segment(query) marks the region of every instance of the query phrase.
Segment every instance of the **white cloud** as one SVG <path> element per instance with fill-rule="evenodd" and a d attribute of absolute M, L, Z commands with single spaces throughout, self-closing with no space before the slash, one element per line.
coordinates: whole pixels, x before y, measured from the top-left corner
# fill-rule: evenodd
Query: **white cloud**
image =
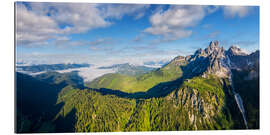
<path fill-rule="evenodd" d="M 91 67 L 89 68 L 82 68 L 78 69 L 79 73 L 78 74 L 83 77 L 84 81 L 84 82 L 88 82 L 94 80 L 96 78 L 108 73 L 115 73 L 116 71 L 112 69 L 99 69 L 96 67 Z"/>
<path fill-rule="evenodd" d="M 206 6 L 207 13 L 211 14 L 212 13 L 216 12 L 220 7 L 221 6 L 212 5 L 214 6 Z"/>
<path fill-rule="evenodd" d="M 194 32 L 190 29 L 200 23 L 201 20 L 207 15 L 215 12 L 219 9 L 222 9 L 225 17 L 229 17 L 231 18 L 235 17 L 239 17 L 241 18 L 246 16 L 252 11 L 252 7 L 244 6 L 225 6 L 222 8 L 219 6 L 170 6 L 170 8 L 166 10 L 162 10 L 162 8 L 161 8 L 150 17 L 150 22 L 152 26 L 145 29 L 144 32 L 159 36 L 159 37 L 152 42 L 153 44 L 157 44 L 162 42 L 166 42 L 176 40 L 187 37 L 189 37 Z M 219 33 L 220 32 L 216 32 L 209 34 L 209 37 L 216 37 Z"/>
<path fill-rule="evenodd" d="M 46 42 L 49 39 L 55 36 L 53 35 L 57 33 L 58 33 L 59 28 L 57 27 L 57 23 L 53 20 L 50 18 L 46 16 L 39 16 L 27 10 L 25 6 L 21 4 L 17 4 L 17 9 L 16 7 L 17 12 L 16 21 L 16 33 L 17 43 L 20 44 L 25 44 L 42 43 Z"/>
<path fill-rule="evenodd" d="M 103 5 L 100 6 L 100 7 L 102 14 L 105 18 L 113 18 L 120 19 L 125 15 L 129 15 L 134 16 L 134 19 L 139 19 L 144 16 L 145 10 L 150 7 L 150 5 L 140 4 L 109 4 Z"/>
<path fill-rule="evenodd" d="M 89 54 L 71 53 L 63 53 L 59 54 L 55 53 L 40 53 L 34 52 L 32 53 L 17 53 L 16 58 L 17 61 L 26 63 L 31 64 L 50 64 L 69 63 L 89 63 L 94 64 L 101 60 L 94 54 Z"/>
<path fill-rule="evenodd" d="M 252 7 L 244 6 L 224 6 L 224 9 L 223 9 L 225 17 L 234 18 L 234 17 L 238 17 L 242 18 L 247 16 L 252 10 Z"/>
<path fill-rule="evenodd" d="M 220 33 L 220 31 L 216 31 L 209 33 L 207 36 L 207 38 L 216 38 Z"/>
<path fill-rule="evenodd" d="M 64 36 L 60 36 L 56 38 L 55 39 L 51 44 L 53 45 L 61 48 L 75 46 L 81 46 L 88 45 L 89 43 L 89 42 L 82 40 L 75 40 L 77 41 L 71 40 L 71 38 Z"/>
<path fill-rule="evenodd" d="M 57 12 L 50 12 L 51 14 L 51 18 L 52 18 L 58 22 L 58 24 L 70 25 L 70 27 L 65 28 L 65 32 L 69 34 L 70 33 L 78 33 L 87 32 L 87 31 L 95 28 L 104 27 L 110 25 L 110 22 L 104 20 L 106 19 L 102 17 L 100 12 L 97 8 L 95 4 L 79 4 L 81 3 L 63 4 L 55 3 L 51 5 L 50 4 L 50 8 L 55 8 Z"/>
<path fill-rule="evenodd" d="M 105 27 L 111 24 L 110 23 L 110 22 L 104 20 L 106 19 L 101 16 L 101 13 L 97 7 L 97 4 L 79 3 L 30 3 L 30 5 L 32 9 L 31 11 L 40 16 L 46 16 L 52 19 L 57 22 L 58 26 L 63 25 L 67 25 L 67 27 L 63 28 L 61 32 L 62 33 L 70 34 L 71 33 L 80 33 L 85 32 L 92 29 L 100 27 Z"/>
<path fill-rule="evenodd" d="M 16 27 L 17 25 L 16 33 L 17 43 L 20 45 L 26 45 L 30 46 L 39 45 L 45 45 L 52 44 L 48 41 L 54 41 L 58 44 L 75 45 L 89 44 L 85 42 L 75 41 L 71 43 L 66 43 L 72 41 L 72 39 L 61 39 L 61 37 L 66 38 L 68 35 L 76 33 L 83 33 L 96 28 L 107 27 L 114 24 L 113 19 L 121 19 L 123 16 L 128 15 L 134 17 L 134 19 L 139 19 L 144 16 L 146 11 L 151 5 L 137 4 L 100 4 L 78 3 L 28 3 L 27 7 L 19 1 L 16 5 Z M 152 26 L 145 29 L 144 32 L 150 34 L 160 36 L 155 42 L 165 42 L 191 36 L 192 32 L 191 28 L 197 25 L 206 15 L 214 12 L 219 9 L 219 6 L 176 6 L 170 6 L 169 9 L 165 10 L 161 8 L 157 8 L 149 20 Z M 224 11 L 224 15 L 228 17 L 236 17 L 234 16 L 245 17 L 251 11 L 251 7 L 226 6 L 222 8 Z"/>
<path fill-rule="evenodd" d="M 55 40 L 51 42 L 51 44 L 60 48 L 64 48 L 69 47 L 67 48 L 73 47 L 84 46 L 88 46 L 91 48 L 89 49 L 98 50 L 102 50 L 107 47 L 111 47 L 110 46 L 106 46 L 106 47 L 103 45 L 112 45 L 114 44 L 116 40 L 113 39 L 109 37 L 105 38 L 98 38 L 94 40 L 91 41 L 87 40 L 72 40 L 71 38 L 64 36 L 60 36 L 56 38 L 55 39 Z M 103 46 L 100 46 L 101 45 Z"/>
<path fill-rule="evenodd" d="M 95 45 L 108 44 L 113 44 L 114 40 L 111 38 L 99 38 L 94 41 L 89 42 L 90 45 Z"/>
<path fill-rule="evenodd" d="M 135 5 L 113 4 L 100 4 L 78 3 L 30 3 L 28 4 L 30 8 L 27 8 L 24 4 L 20 3 L 16 3 L 16 15 L 17 19 L 16 21 L 17 29 L 16 33 L 17 43 L 23 45 L 41 45 L 48 44 L 49 39 L 55 40 L 59 43 L 64 41 L 57 39 L 61 36 L 65 36 L 70 34 L 79 33 L 83 33 L 96 28 L 106 27 L 113 24 L 109 18 L 121 19 L 125 15 L 133 15 L 136 20 L 144 16 L 144 10 L 150 6 L 148 5 Z"/>
<path fill-rule="evenodd" d="M 172 6 L 167 10 L 165 11 L 161 10 L 157 12 L 150 17 L 150 24 L 151 22 L 152 26 L 146 29 L 143 31 L 154 35 L 159 35 L 163 37 L 163 41 L 177 40 L 178 39 L 190 36 L 192 34 L 192 30 L 188 29 L 196 25 L 203 19 L 206 14 L 206 11 L 204 6 Z"/>

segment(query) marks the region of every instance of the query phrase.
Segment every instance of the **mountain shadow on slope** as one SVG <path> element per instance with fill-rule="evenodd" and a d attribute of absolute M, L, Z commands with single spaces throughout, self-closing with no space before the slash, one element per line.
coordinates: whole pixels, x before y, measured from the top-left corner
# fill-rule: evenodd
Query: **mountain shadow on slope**
<path fill-rule="evenodd" d="M 58 97 L 59 92 L 71 82 L 64 80 L 65 76 L 61 77 L 57 74 L 60 79 L 62 80 L 56 83 L 53 83 L 52 78 L 50 73 L 50 77 L 43 80 L 39 77 L 34 77 L 24 74 L 16 72 L 16 123 L 15 128 L 17 133 L 45 132 L 62 132 L 61 124 L 58 123 L 62 121 L 67 121 L 69 122 L 71 118 L 74 113 L 70 113 L 69 117 L 61 118 L 56 124 L 53 120 L 57 114 L 64 105 L 63 103 L 56 104 Z M 83 88 L 80 83 L 79 84 L 73 85 L 79 88 Z M 81 78 L 77 80 L 83 80 Z M 45 76 L 44 74 L 40 76 Z M 71 80 L 74 81 L 76 80 Z M 71 124 L 73 123 L 68 123 Z"/>
<path fill-rule="evenodd" d="M 114 90 L 106 88 L 103 88 L 97 89 L 85 87 L 85 89 L 90 90 L 92 90 L 100 93 L 103 95 L 113 95 L 124 98 L 139 99 L 143 99 L 156 98 L 163 97 L 167 95 L 171 92 L 176 89 L 182 84 L 183 80 L 184 79 L 180 78 L 178 79 L 173 81 L 163 82 L 156 85 L 148 90 L 149 91 L 143 92 L 127 93 L 120 90 Z"/>
<path fill-rule="evenodd" d="M 76 109 L 74 108 L 65 116 L 59 116 L 54 122 L 56 126 L 55 128 L 55 132 L 63 133 L 64 131 L 64 133 L 71 132 L 75 132 L 76 115 Z"/>
<path fill-rule="evenodd" d="M 72 85 L 73 87 L 80 88 L 80 89 L 84 88 L 84 84 L 83 79 L 82 77 L 78 75 L 78 71 L 74 71 L 65 73 L 61 73 L 52 71 L 44 73 L 35 76 L 34 78 L 35 78 L 44 82 L 46 82 L 50 84 L 56 85 L 62 88 L 68 85 Z"/>

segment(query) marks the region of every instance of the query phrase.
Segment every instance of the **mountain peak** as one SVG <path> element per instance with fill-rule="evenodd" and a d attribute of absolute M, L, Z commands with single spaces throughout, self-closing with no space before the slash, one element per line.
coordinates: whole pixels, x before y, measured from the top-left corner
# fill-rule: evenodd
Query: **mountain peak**
<path fill-rule="evenodd" d="M 210 48 L 213 48 L 218 47 L 219 43 L 218 41 L 211 41 L 209 45 Z"/>
<path fill-rule="evenodd" d="M 248 55 L 248 51 L 247 53 L 246 51 L 242 49 L 238 46 L 232 45 L 234 46 L 231 46 L 228 50 L 229 54 L 232 55 Z"/>
<path fill-rule="evenodd" d="M 216 50 L 214 49 L 219 48 L 218 44 L 219 46 L 219 42 L 217 41 L 211 41 L 208 47 L 208 50 Z"/>
<path fill-rule="evenodd" d="M 198 49 L 193 56 L 189 61 L 190 64 L 188 65 L 191 71 L 191 74 L 195 75 L 200 74 L 204 74 L 204 76 L 207 76 L 207 74 L 214 74 L 221 77 L 225 77 L 228 76 L 228 70 L 226 66 L 224 66 L 226 62 L 225 61 L 226 57 L 225 55 L 225 51 L 224 47 L 219 47 L 219 42 L 217 41 L 211 41 L 208 47 L 204 49 Z"/>
<path fill-rule="evenodd" d="M 220 47 L 219 46 L 219 42 L 217 41 L 211 41 L 208 47 L 204 50 L 206 54 L 210 55 L 211 54 L 214 52 L 219 53 L 220 51 L 224 51 L 224 48 Z"/>

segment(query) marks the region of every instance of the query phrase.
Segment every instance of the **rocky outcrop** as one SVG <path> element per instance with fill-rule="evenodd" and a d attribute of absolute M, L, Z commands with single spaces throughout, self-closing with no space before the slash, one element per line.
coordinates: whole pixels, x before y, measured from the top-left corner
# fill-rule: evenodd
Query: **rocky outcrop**
<path fill-rule="evenodd" d="M 178 56 L 170 62 L 176 65 L 180 66 L 184 66 L 183 68 L 186 72 L 184 76 L 187 78 L 191 78 L 195 76 L 201 75 L 204 77 L 208 77 L 209 74 L 213 74 L 220 77 L 224 78 L 228 78 L 230 73 L 231 68 L 232 69 L 245 70 L 250 70 L 250 71 L 255 68 L 258 68 L 259 62 L 259 51 L 249 54 L 245 51 L 237 46 L 233 46 L 231 47 L 227 50 L 226 51 L 224 47 L 220 47 L 218 41 L 212 41 L 207 48 L 203 49 L 198 49 L 193 55 L 185 56 L 187 57 L 182 56 Z M 251 74 L 252 77 L 255 74 Z M 230 61 L 230 63 L 227 62 Z"/>
<path fill-rule="evenodd" d="M 228 69 L 225 63 L 226 59 L 225 53 L 225 49 L 223 47 L 219 47 L 219 43 L 218 41 L 214 42 L 212 41 L 206 49 L 198 49 L 188 60 L 188 64 L 185 68 L 186 72 L 190 75 L 186 75 L 190 77 L 200 75 L 206 77 L 210 74 L 212 74 L 216 75 L 220 77 L 227 77 L 228 75 Z"/>
<path fill-rule="evenodd" d="M 218 90 L 213 93 L 208 87 L 202 88 L 202 85 L 206 84 L 209 85 L 214 82 L 212 80 L 196 85 L 196 81 L 193 82 L 194 78 L 201 77 L 198 81 L 202 80 L 209 79 L 214 76 L 220 80 L 224 79 L 228 81 L 228 85 L 230 85 L 231 93 L 238 94 L 234 92 L 232 84 L 230 84 L 233 72 L 231 70 L 244 71 L 249 75 L 238 79 L 249 80 L 255 79 L 259 77 L 259 51 L 249 54 L 247 52 L 236 46 L 233 46 L 226 50 L 222 47 L 220 47 L 218 41 L 212 41 L 206 49 L 199 49 L 192 55 L 186 57 L 180 56 L 176 57 L 172 62 L 186 62 L 186 65 L 179 64 L 183 70 L 183 77 L 187 83 L 191 83 L 191 86 L 195 85 L 197 86 L 193 87 L 182 85 L 180 89 L 176 92 L 172 92 L 166 99 L 171 100 L 175 103 L 175 105 L 179 110 L 184 111 L 188 114 L 187 116 L 192 126 L 196 129 L 200 129 L 201 124 L 211 125 L 216 122 L 215 120 L 218 115 L 223 117 L 222 108 L 224 111 L 225 96 L 221 97 L 218 93 L 224 93 L 224 86 L 223 84 L 218 87 L 216 85 L 212 88 Z M 230 100 L 235 100 L 234 98 L 230 97 Z M 243 107 L 243 103 L 239 105 Z M 225 97 L 228 98 L 228 95 Z M 200 90 L 198 89 L 203 88 Z"/>
<path fill-rule="evenodd" d="M 235 47 L 231 47 L 226 53 L 227 59 L 231 60 L 230 61 L 230 68 L 231 70 L 235 70 L 239 71 L 248 72 L 248 76 L 243 79 L 247 80 L 252 80 L 254 78 L 258 78 L 259 74 L 259 51 L 254 52 L 250 54 L 244 53 L 234 53 L 236 52 L 232 50 L 235 50 Z M 238 50 L 241 50 L 240 48 L 236 48 L 238 51 L 238 52 L 242 52 L 240 51 Z"/>
<path fill-rule="evenodd" d="M 178 56 L 174 58 L 170 63 L 171 63 L 178 66 L 186 65 L 188 60 L 188 57 L 180 56 Z"/>
<path fill-rule="evenodd" d="M 223 119 L 225 118 L 219 117 L 223 115 L 222 109 L 224 109 L 224 93 L 222 89 L 222 84 L 217 80 L 212 83 L 221 84 L 216 87 L 216 91 L 212 91 L 208 89 L 193 88 L 188 85 L 196 84 L 194 85 L 205 85 L 205 83 L 197 83 L 198 79 L 206 80 L 208 79 L 200 78 L 195 79 L 197 80 L 192 79 L 185 82 L 180 89 L 174 92 L 167 96 L 167 100 L 169 100 L 173 101 L 174 107 L 181 112 L 187 116 L 189 121 L 190 126 L 192 129 L 199 130 L 204 126 L 206 126 L 203 128 L 210 129 L 214 125 L 218 125 L 217 121 L 215 120 L 218 118 Z"/>
<path fill-rule="evenodd" d="M 245 56 L 249 54 L 238 46 L 231 46 L 228 50 L 227 52 L 229 56 Z"/>

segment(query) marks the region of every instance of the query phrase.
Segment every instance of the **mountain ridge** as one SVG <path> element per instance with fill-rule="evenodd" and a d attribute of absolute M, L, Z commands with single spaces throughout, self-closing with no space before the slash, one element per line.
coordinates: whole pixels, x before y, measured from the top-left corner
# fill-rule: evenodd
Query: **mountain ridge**
<path fill-rule="evenodd" d="M 158 81 L 154 84 L 160 83 L 166 81 L 172 81 L 183 76 L 186 78 L 191 78 L 195 76 L 199 76 L 206 77 L 211 74 L 217 75 L 218 77 L 225 78 L 230 78 L 230 69 L 233 68 L 234 70 L 234 65 L 240 66 L 238 62 L 234 61 L 235 57 L 251 57 L 255 55 L 253 59 L 249 58 L 250 59 L 249 65 L 254 64 L 254 59 L 256 59 L 260 51 L 257 51 L 248 55 L 247 54 L 243 55 L 243 53 L 237 54 L 235 55 L 232 50 L 234 48 L 233 46 L 226 50 L 222 47 L 219 47 L 219 42 L 217 41 L 213 42 L 212 40 L 207 48 L 203 49 L 198 49 L 193 55 L 185 56 L 187 57 L 181 56 L 177 56 L 167 64 L 162 67 L 155 70 L 149 73 L 158 74 L 164 74 L 160 71 L 172 72 L 174 68 L 177 72 L 173 75 L 173 77 Z M 101 81 L 105 79 L 114 74 L 108 74 L 102 76 L 87 84 L 88 87 L 97 88 L 105 88 L 121 90 L 121 89 L 125 91 L 125 87 L 118 87 L 114 85 L 110 85 L 109 81 L 114 81 L 112 80 L 108 80 L 105 82 L 109 85 L 103 85 Z M 143 75 L 136 78 L 131 79 L 134 80 L 144 80 L 141 78 L 147 79 L 147 75 Z M 243 63 L 245 65 L 241 64 L 241 68 L 242 68 L 249 64 Z M 144 87 L 143 91 L 148 91 Z M 101 86 L 103 87 L 97 87 L 97 85 Z M 232 63 L 228 63 L 229 60 Z M 259 61 L 255 61 L 255 63 L 257 62 Z M 151 87 L 147 87 L 148 89 Z M 153 86 L 155 85 L 150 85 Z"/>
<path fill-rule="evenodd" d="M 167 131 L 192 130 L 235 129 L 244 129 L 248 128 L 255 129 L 259 129 L 259 51 L 246 55 L 242 53 L 236 53 L 220 47 L 218 42 L 210 42 L 209 46 L 204 49 L 198 49 L 193 55 L 185 56 L 178 56 L 162 67 L 137 77 L 111 73 L 98 78 L 94 80 L 95 84 L 90 85 L 85 83 L 85 87 L 79 88 L 63 74 L 53 74 L 44 77 L 40 76 L 39 81 L 35 81 L 36 78 L 30 79 L 29 84 L 33 81 L 43 83 L 49 83 L 54 86 L 63 81 L 72 84 L 61 89 L 57 95 L 57 100 L 55 104 L 59 106 L 57 115 L 48 124 L 52 131 L 61 132 L 91 132 L 114 131 Z M 33 127 L 36 121 L 31 121 Z M 28 115 L 23 118 L 28 118 Z"/>

